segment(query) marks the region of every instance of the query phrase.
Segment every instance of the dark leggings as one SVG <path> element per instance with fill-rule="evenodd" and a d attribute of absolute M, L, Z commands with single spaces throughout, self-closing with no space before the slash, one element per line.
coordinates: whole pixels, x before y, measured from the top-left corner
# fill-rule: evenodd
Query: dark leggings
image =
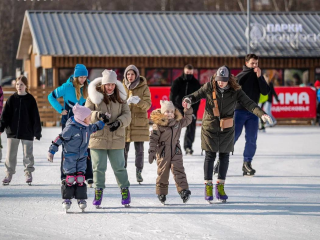
<path fill-rule="evenodd" d="M 85 179 L 93 179 L 92 163 L 91 160 L 90 150 L 89 148 L 87 149 L 88 153 L 87 164 L 87 168 L 85 174 Z M 61 173 L 61 180 L 66 179 L 66 176 L 63 171 L 63 150 L 62 148 L 61 159 L 60 171 Z M 62 131 L 65 127 L 65 124 L 62 124 Z M 62 147 L 63 149 L 63 146 Z"/>
<path fill-rule="evenodd" d="M 204 180 L 212 180 L 213 174 L 214 163 L 216 156 L 216 152 L 211 152 L 207 151 L 205 152 L 204 171 Z M 229 154 L 231 153 L 219 153 L 219 158 L 218 175 L 218 179 L 225 180 L 229 164 Z"/>

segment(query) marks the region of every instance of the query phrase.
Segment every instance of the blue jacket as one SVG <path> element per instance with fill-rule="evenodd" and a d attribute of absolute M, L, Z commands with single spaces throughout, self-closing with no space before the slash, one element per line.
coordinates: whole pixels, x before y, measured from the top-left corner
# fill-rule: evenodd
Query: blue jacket
<path fill-rule="evenodd" d="M 88 126 L 85 126 L 75 121 L 73 116 L 67 120 L 66 126 L 56 139 L 52 143 L 49 149 L 50 153 L 54 154 L 58 151 L 58 147 L 62 144 L 64 148 L 63 149 L 63 153 L 65 157 L 71 157 L 76 160 L 88 155 L 87 150 L 89 142 L 90 136 L 93 133 L 104 128 L 104 122 L 100 121 L 97 122 Z"/>
<path fill-rule="evenodd" d="M 317 89 L 317 99 L 319 103 L 320 101 L 320 89 Z"/>
<path fill-rule="evenodd" d="M 63 115 L 61 120 L 61 124 L 65 124 L 70 117 L 74 115 L 72 110 L 73 106 L 77 103 L 80 105 L 84 106 L 86 99 L 83 98 L 83 88 L 81 88 L 81 99 L 77 100 L 74 86 L 73 85 L 73 75 L 69 77 L 69 78 L 66 82 L 57 88 L 48 95 L 48 99 L 50 103 L 56 111 L 60 113 L 60 115 L 63 110 L 65 110 L 69 111 L 67 115 Z M 63 97 L 64 103 L 64 107 L 62 107 L 58 100 L 59 97 Z M 88 81 L 87 79 L 88 83 L 90 83 L 89 79 Z"/>

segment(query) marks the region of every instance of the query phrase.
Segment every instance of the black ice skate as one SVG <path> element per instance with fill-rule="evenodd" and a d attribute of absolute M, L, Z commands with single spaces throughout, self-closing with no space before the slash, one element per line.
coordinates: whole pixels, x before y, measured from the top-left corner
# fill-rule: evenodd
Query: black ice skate
<path fill-rule="evenodd" d="M 183 190 L 179 192 L 179 194 L 181 198 L 183 201 L 183 203 L 185 203 L 190 199 L 191 191 L 189 190 Z"/>
<path fill-rule="evenodd" d="M 158 198 L 160 202 L 164 205 L 165 205 L 166 197 L 166 195 L 158 195 Z"/>
<path fill-rule="evenodd" d="M 193 150 L 189 148 L 186 148 L 185 151 L 186 151 L 186 155 L 192 155 L 193 154 Z"/>
<path fill-rule="evenodd" d="M 136 169 L 136 179 L 139 184 L 141 184 L 141 182 L 143 182 L 142 174 L 142 170 L 140 169 Z"/>
<path fill-rule="evenodd" d="M 244 162 L 243 165 L 242 169 L 243 171 L 243 176 L 254 176 L 255 172 L 256 172 L 255 169 L 252 168 L 251 163 L 252 162 Z"/>

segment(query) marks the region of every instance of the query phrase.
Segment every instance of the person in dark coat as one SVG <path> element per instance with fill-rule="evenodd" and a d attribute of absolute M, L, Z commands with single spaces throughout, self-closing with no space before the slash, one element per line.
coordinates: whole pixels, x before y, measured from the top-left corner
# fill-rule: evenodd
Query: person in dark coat
<path fill-rule="evenodd" d="M 252 167 L 251 163 L 256 151 L 256 143 L 259 126 L 259 121 L 258 117 L 248 111 L 240 102 L 236 105 L 235 116 L 235 142 L 237 141 L 241 134 L 244 126 L 245 130 L 245 136 L 246 140 L 245 147 L 243 155 L 244 159 L 243 167 L 242 168 L 244 175 L 254 175 L 255 171 Z M 248 54 L 245 59 L 245 64 L 243 67 L 243 71 L 237 75 L 238 83 L 241 87 L 244 92 L 253 102 L 257 104 L 259 100 L 261 94 L 266 95 L 270 92 L 270 88 L 264 78 L 261 74 L 261 70 L 258 66 L 258 57 L 254 54 Z"/>
<path fill-rule="evenodd" d="M 217 152 L 219 152 L 218 176 L 217 183 L 215 186 L 215 192 L 216 198 L 225 201 L 228 197 L 224 190 L 224 185 L 229 163 L 229 154 L 234 151 L 234 136 L 235 130 L 233 117 L 235 112 L 235 106 L 238 101 L 251 113 L 261 118 L 265 121 L 272 122 L 271 118 L 252 100 L 248 97 L 237 83 L 235 76 L 230 74 L 230 69 L 226 66 L 222 66 L 217 71 L 210 81 L 202 86 L 199 90 L 187 96 L 183 101 L 189 103 L 194 104 L 198 102 L 202 99 L 206 99 L 205 113 L 202 120 L 201 137 L 201 146 L 202 150 L 205 150 L 204 173 L 205 187 L 205 199 L 209 201 L 213 200 L 213 186 L 212 182 L 213 168 Z M 230 125 L 224 127 L 220 124 L 224 121 L 228 119 Z M 219 113 L 219 117 L 214 113 L 217 109 Z M 215 100 L 213 97 L 213 90 L 216 95 Z"/>
<path fill-rule="evenodd" d="M 183 74 L 173 82 L 170 92 L 170 99 L 173 103 L 175 107 L 179 110 L 182 115 L 183 113 L 182 100 L 185 96 L 194 92 L 198 90 L 201 86 L 198 80 L 194 77 L 193 72 L 194 74 L 194 69 L 191 64 L 187 64 L 184 68 Z M 187 154 L 193 155 L 193 151 L 192 147 L 195 137 L 197 114 L 200 103 L 199 101 L 198 103 L 194 104 L 193 109 L 193 118 L 192 123 L 187 126 L 184 139 L 184 148 Z"/>

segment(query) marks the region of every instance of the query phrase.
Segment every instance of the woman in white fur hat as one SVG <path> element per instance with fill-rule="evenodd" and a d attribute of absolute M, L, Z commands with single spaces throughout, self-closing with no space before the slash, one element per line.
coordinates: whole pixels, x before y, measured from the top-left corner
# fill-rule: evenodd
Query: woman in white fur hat
<path fill-rule="evenodd" d="M 103 190 L 105 187 L 105 175 L 107 168 L 107 160 L 108 158 L 115 175 L 118 185 L 121 190 L 122 200 L 122 205 L 128 205 L 130 201 L 129 183 L 127 171 L 125 167 L 124 151 L 125 143 L 125 128 L 131 123 L 131 115 L 130 110 L 125 101 L 127 96 L 123 86 L 121 82 L 117 80 L 117 76 L 115 72 L 111 70 L 104 70 L 102 73 L 102 77 L 97 78 L 90 83 L 89 88 L 89 96 L 86 102 L 85 106 L 91 109 L 92 112 L 91 119 L 92 124 L 99 119 L 99 115 L 108 113 L 110 116 L 109 124 L 105 125 L 104 129 L 91 135 L 89 146 L 91 150 L 91 157 L 93 165 L 93 175 L 95 186 L 95 197 L 93 203 L 97 208 L 101 205 Z"/>

